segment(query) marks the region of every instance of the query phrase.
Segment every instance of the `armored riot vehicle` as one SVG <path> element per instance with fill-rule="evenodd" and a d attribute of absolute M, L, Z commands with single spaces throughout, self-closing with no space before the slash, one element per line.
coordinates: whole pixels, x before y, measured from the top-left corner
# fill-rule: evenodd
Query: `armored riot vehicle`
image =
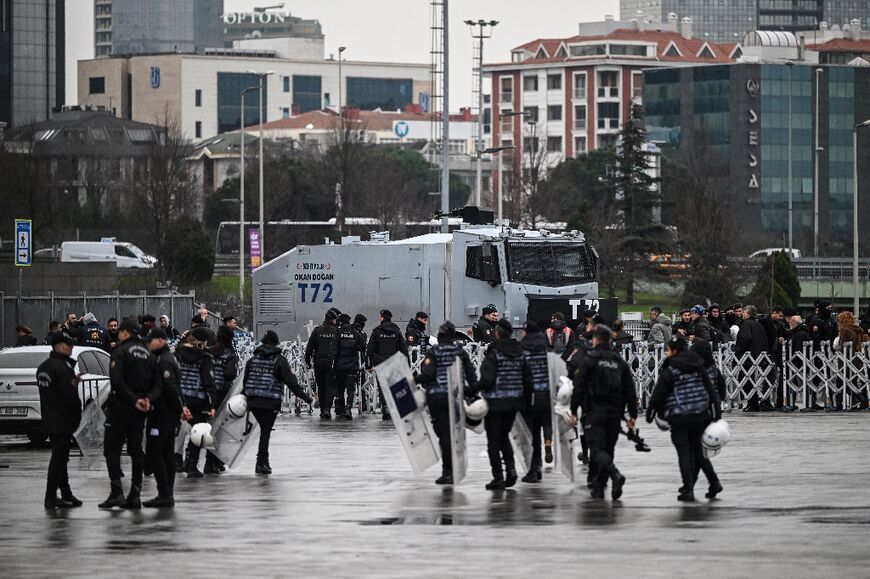
<path fill-rule="evenodd" d="M 579 232 L 555 234 L 544 231 L 519 230 L 493 224 L 491 210 L 467 207 L 460 211 L 465 225 L 449 234 L 433 233 L 391 242 L 387 234 L 372 234 L 368 242 L 356 237 L 344 237 L 340 244 L 300 245 L 258 268 L 253 274 L 254 330 L 257 337 L 272 329 L 283 339 L 307 339 L 311 328 L 322 322 L 326 311 L 333 306 L 352 316 L 360 312 L 369 319 L 368 329 L 377 324 L 380 309 L 390 309 L 396 322 L 411 320 L 417 311 L 428 312 L 432 331 L 448 318 L 459 328 L 470 328 L 487 304 L 492 304 L 518 329 L 529 318 L 546 328 L 553 313 L 560 310 L 569 322 L 575 324 L 584 308 L 598 309 L 598 254 Z"/>

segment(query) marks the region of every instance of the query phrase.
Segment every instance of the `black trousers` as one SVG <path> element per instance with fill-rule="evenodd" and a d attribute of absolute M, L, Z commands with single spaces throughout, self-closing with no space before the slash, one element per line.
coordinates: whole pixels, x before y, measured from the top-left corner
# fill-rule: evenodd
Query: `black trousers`
<path fill-rule="evenodd" d="M 141 487 L 143 478 L 144 464 L 143 438 L 146 415 L 138 410 L 112 412 L 112 416 L 107 421 L 105 426 L 104 447 L 104 453 L 110 480 L 119 483 L 122 477 L 121 462 L 122 451 L 125 443 L 132 463 L 132 474 L 131 483 L 136 486 Z"/>
<path fill-rule="evenodd" d="M 327 360 L 325 361 L 315 361 L 314 366 L 315 379 L 317 387 L 317 391 L 321 412 L 321 414 L 331 411 L 334 396 L 333 389 L 334 374 L 332 367 L 332 361 Z"/>
<path fill-rule="evenodd" d="M 356 383 L 359 373 L 359 369 L 337 369 L 334 371 L 335 393 L 335 411 L 337 415 L 350 414 L 352 411 L 355 395 Z"/>
<path fill-rule="evenodd" d="M 489 459 L 494 479 L 503 480 L 502 462 L 506 472 L 515 472 L 515 465 L 514 452 L 510 440 L 510 434 L 516 415 L 517 410 L 490 410 L 484 420 L 484 424 L 487 437 L 487 444 Z"/>
<path fill-rule="evenodd" d="M 451 434 L 449 416 L 449 408 L 447 400 L 430 400 L 428 404 L 429 411 L 432 421 L 433 428 L 438 438 L 442 461 L 442 475 L 452 475 L 452 455 Z"/>
<path fill-rule="evenodd" d="M 207 400 L 193 399 L 188 400 L 187 406 L 192 416 L 188 423 L 192 426 L 201 423 L 208 422 L 210 419 L 208 415 L 210 409 Z M 193 443 L 190 439 L 187 446 L 187 460 L 190 468 L 194 468 L 198 466 L 201 448 Z"/>
<path fill-rule="evenodd" d="M 160 497 L 173 497 L 175 477 L 175 460 L 174 455 L 175 439 L 180 421 L 177 416 L 168 415 L 161 412 L 150 415 L 146 425 L 146 460 L 154 476 Z"/>
<path fill-rule="evenodd" d="M 540 471 L 542 467 L 542 434 L 545 441 L 552 441 L 552 415 L 549 407 L 543 406 L 533 406 L 522 412 L 523 417 L 531 431 L 533 441 L 532 470 L 536 470 Z"/>
<path fill-rule="evenodd" d="M 258 423 L 260 428 L 260 434 L 257 458 L 258 463 L 269 461 L 269 447 L 272 430 L 278 414 L 278 409 L 272 409 L 252 408 L 251 412 Z"/>
<path fill-rule="evenodd" d="M 618 471 L 614 464 L 615 447 L 620 433 L 620 417 L 597 416 L 593 415 L 585 418 L 585 427 L 590 457 L 590 471 L 592 475 L 589 480 L 592 489 L 603 489 L 606 485 L 608 480 L 617 475 Z"/>
<path fill-rule="evenodd" d="M 704 459 L 701 442 L 702 436 L 708 422 L 705 418 L 687 422 L 677 422 L 671 421 L 671 438 L 678 456 L 679 466 L 683 485 L 681 491 L 688 492 L 693 490 L 697 479 L 698 473 L 704 464 Z"/>
<path fill-rule="evenodd" d="M 60 489 L 63 497 L 71 494 L 68 475 L 68 463 L 71 446 L 71 436 L 68 434 L 50 434 L 51 452 L 51 456 L 48 468 L 47 477 L 46 498 L 51 498 L 56 497 L 58 489 Z"/>

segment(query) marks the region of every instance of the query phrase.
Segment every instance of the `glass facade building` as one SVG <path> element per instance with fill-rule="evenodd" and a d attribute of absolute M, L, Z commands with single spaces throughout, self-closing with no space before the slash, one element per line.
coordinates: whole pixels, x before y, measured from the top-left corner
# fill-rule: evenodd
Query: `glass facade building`
<path fill-rule="evenodd" d="M 217 97 L 218 111 L 218 133 L 239 130 L 241 126 L 242 92 L 249 87 L 259 86 L 260 77 L 255 74 L 219 72 Z M 251 90 L 244 95 L 244 117 L 246 128 L 260 123 L 259 90 Z M 268 84 L 264 84 L 263 107 L 264 111 L 268 111 Z"/>
<path fill-rule="evenodd" d="M 308 112 L 314 110 L 319 110 L 322 106 L 322 78 L 318 76 L 294 75 L 292 81 L 293 108 L 298 113 Z"/>
<path fill-rule="evenodd" d="M 373 110 L 379 108 L 385 110 L 401 110 L 413 101 L 413 81 L 409 79 L 396 79 L 353 77 L 347 77 L 346 106 L 358 108 L 362 110 Z"/>
<path fill-rule="evenodd" d="M 662 154 L 671 158 L 709 151 L 704 160 L 709 171 L 728 190 L 733 210 L 740 212 L 746 236 L 761 243 L 781 243 L 788 230 L 788 199 L 791 191 L 795 246 L 806 251 L 812 249 L 815 183 L 818 178 L 820 239 L 823 245 L 845 247 L 851 245 L 854 184 L 853 126 L 870 117 L 870 69 L 839 66 L 822 67 L 816 92 L 816 66 L 743 63 L 739 64 L 652 70 L 645 71 L 643 100 L 648 141 L 663 141 Z M 858 157 L 859 182 L 870 183 L 870 135 L 860 135 Z M 870 219 L 870 187 L 859 188 L 859 220 Z M 815 129 L 818 121 L 819 173 L 814 175 Z M 870 243 L 870 227 L 859 230 L 864 245 Z M 814 114 L 818 103 L 819 115 Z"/>

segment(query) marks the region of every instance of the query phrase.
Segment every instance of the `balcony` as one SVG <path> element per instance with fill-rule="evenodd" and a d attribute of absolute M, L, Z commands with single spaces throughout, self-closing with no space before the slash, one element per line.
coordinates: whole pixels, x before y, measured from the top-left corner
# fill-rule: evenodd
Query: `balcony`
<path fill-rule="evenodd" d="M 598 99 L 605 99 L 610 98 L 619 99 L 619 86 L 603 86 L 598 88 Z"/>

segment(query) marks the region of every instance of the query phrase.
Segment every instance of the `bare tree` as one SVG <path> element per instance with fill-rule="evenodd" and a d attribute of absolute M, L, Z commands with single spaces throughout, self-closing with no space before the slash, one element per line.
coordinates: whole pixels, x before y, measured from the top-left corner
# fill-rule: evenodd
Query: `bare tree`
<path fill-rule="evenodd" d="M 526 134 L 523 140 L 524 148 L 521 158 L 520 205 L 519 222 L 534 229 L 538 218 L 548 212 L 549 204 L 549 197 L 543 193 L 541 186 L 545 180 L 549 168 L 548 164 L 549 156 L 547 148 L 547 135 L 545 129 L 538 133 L 538 124 L 532 121 L 525 124 L 524 130 Z"/>

